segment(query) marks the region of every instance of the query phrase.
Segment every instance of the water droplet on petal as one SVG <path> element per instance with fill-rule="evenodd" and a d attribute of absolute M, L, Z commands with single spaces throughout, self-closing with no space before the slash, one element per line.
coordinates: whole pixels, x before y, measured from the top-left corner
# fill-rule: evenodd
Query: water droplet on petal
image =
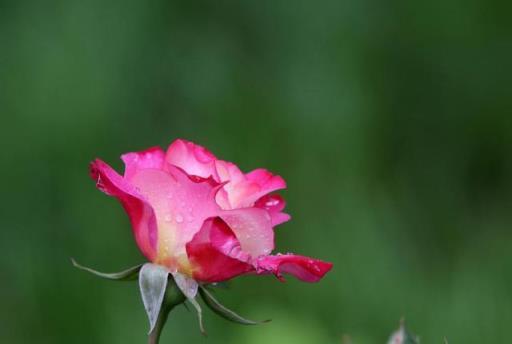
<path fill-rule="evenodd" d="M 166 222 L 171 222 L 172 220 L 172 219 L 171 215 L 167 214 L 169 215 L 166 215 L 164 219 L 165 219 Z"/>
<path fill-rule="evenodd" d="M 183 216 L 181 214 L 177 214 L 176 217 L 176 222 L 178 223 L 182 223 L 183 221 Z"/>
<path fill-rule="evenodd" d="M 279 199 L 271 198 L 269 200 L 265 202 L 265 206 L 268 208 L 270 208 L 276 206 L 280 203 Z"/>

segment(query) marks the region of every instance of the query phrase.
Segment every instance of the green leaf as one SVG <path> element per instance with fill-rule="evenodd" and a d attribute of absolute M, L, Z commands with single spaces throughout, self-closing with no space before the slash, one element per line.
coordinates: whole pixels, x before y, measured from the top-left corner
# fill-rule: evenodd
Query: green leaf
<path fill-rule="evenodd" d="M 141 264 L 130 268 L 120 272 L 114 273 L 105 273 L 97 271 L 88 267 L 83 266 L 78 263 L 72 258 L 71 259 L 73 266 L 79 269 L 86 271 L 95 275 L 102 278 L 111 280 L 126 281 L 136 280 L 138 276 L 139 272 L 143 265 Z"/>
<path fill-rule="evenodd" d="M 139 285 L 142 298 L 144 305 L 150 324 L 149 334 L 152 332 L 157 322 L 158 316 L 159 316 L 167 285 L 169 272 L 165 267 L 151 263 L 145 263 L 142 267 L 139 274 Z"/>
<path fill-rule="evenodd" d="M 214 312 L 224 318 L 228 320 L 239 324 L 248 325 L 255 325 L 263 323 L 270 321 L 271 320 L 261 321 L 254 321 L 246 319 L 237 314 L 233 311 L 227 308 L 214 298 L 212 294 L 203 286 L 200 285 L 199 292 L 203 300 L 208 307 Z"/>

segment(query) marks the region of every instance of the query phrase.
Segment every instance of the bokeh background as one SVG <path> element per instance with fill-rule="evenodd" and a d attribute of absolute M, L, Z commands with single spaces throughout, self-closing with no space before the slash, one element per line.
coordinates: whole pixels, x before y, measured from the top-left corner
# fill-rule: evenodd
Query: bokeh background
<path fill-rule="evenodd" d="M 173 312 L 161 343 L 341 343 L 343 334 L 350 335 L 354 344 L 384 343 L 403 315 L 424 343 L 442 343 L 445 336 L 452 343 L 503 343 L 509 341 L 512 318 L 512 111 L 511 72 L 512 51 L 510 6 L 501 1 L 463 0 L 416 2 L 383 2 L 367 0 L 325 1 L 38 1 L 0 1 L 0 142 L 2 146 L 0 259 L 0 343 L 144 343 L 148 325 L 136 284 L 107 282 L 73 269 L 68 258 L 105 271 L 116 271 L 143 261 L 134 243 L 126 215 L 116 201 L 98 192 L 88 176 L 88 162 L 98 156 L 121 170 L 120 154 L 185 138 L 206 146 L 220 157 L 236 162 L 246 171 L 263 166 L 283 176 L 289 184 L 285 196 L 293 220 L 277 229 L 277 244 L 282 252 L 290 251 L 334 261 L 334 269 L 321 283 L 310 285 L 290 279 L 284 285 L 271 277 L 242 277 L 217 294 L 224 303 L 248 317 L 274 320 L 260 327 L 242 327 L 224 321 L 205 310 L 208 339 L 199 335 L 195 315 L 181 308 Z"/>

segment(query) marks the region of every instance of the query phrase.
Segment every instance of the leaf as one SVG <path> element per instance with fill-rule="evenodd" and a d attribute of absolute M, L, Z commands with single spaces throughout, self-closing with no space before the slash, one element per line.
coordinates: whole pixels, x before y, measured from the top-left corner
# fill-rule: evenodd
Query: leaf
<path fill-rule="evenodd" d="M 126 281 L 136 280 L 138 276 L 140 270 L 143 265 L 141 264 L 138 265 L 117 273 L 105 273 L 97 271 L 88 267 L 83 266 L 78 263 L 71 257 L 71 261 L 74 267 L 86 271 L 95 275 L 102 278 L 111 280 Z"/>
<path fill-rule="evenodd" d="M 139 275 L 139 285 L 143 302 L 150 324 L 149 334 L 152 332 L 156 324 L 160 311 L 166 290 L 169 272 L 165 267 L 151 263 L 147 263 L 142 266 Z"/>
<path fill-rule="evenodd" d="M 211 293 L 204 287 L 200 285 L 199 292 L 203 300 L 208 307 L 214 312 L 224 318 L 228 320 L 239 324 L 248 325 L 255 325 L 263 323 L 270 321 L 271 320 L 259 321 L 253 321 L 242 317 L 231 310 L 222 305 L 219 301 L 215 299 Z"/>

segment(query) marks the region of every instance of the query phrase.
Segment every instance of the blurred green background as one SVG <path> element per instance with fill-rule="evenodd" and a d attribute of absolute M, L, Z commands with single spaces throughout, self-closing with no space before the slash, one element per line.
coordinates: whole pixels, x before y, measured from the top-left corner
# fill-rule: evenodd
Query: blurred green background
<path fill-rule="evenodd" d="M 311 285 L 290 279 L 284 285 L 271 277 L 245 277 L 232 281 L 229 291 L 219 291 L 218 298 L 242 314 L 257 319 L 273 318 L 272 323 L 257 327 L 242 327 L 223 321 L 206 310 L 207 340 L 199 335 L 195 315 L 181 308 L 173 312 L 161 343 L 340 343 L 344 333 L 352 337 L 354 344 L 384 343 L 403 315 L 425 343 L 441 343 L 445 335 L 453 343 L 507 343 L 512 319 L 512 71 L 511 8 L 500 1 L 462 0 L 418 2 L 383 2 L 366 0 L 324 1 L 44 1 L 0 1 L 0 142 L 2 146 L 0 261 L 0 343 L 144 343 L 148 325 L 136 284 L 106 282 L 72 268 L 68 257 L 105 271 L 116 271 L 143 261 L 134 243 L 126 215 L 117 202 L 97 191 L 88 176 L 88 162 L 98 156 L 121 170 L 120 154 L 185 138 L 206 146 L 221 158 L 236 162 L 246 171 L 262 166 L 282 175 L 289 183 L 285 193 L 293 220 L 277 229 L 277 244 L 281 252 L 291 251 L 335 262 L 333 271 L 320 283 Z"/>

